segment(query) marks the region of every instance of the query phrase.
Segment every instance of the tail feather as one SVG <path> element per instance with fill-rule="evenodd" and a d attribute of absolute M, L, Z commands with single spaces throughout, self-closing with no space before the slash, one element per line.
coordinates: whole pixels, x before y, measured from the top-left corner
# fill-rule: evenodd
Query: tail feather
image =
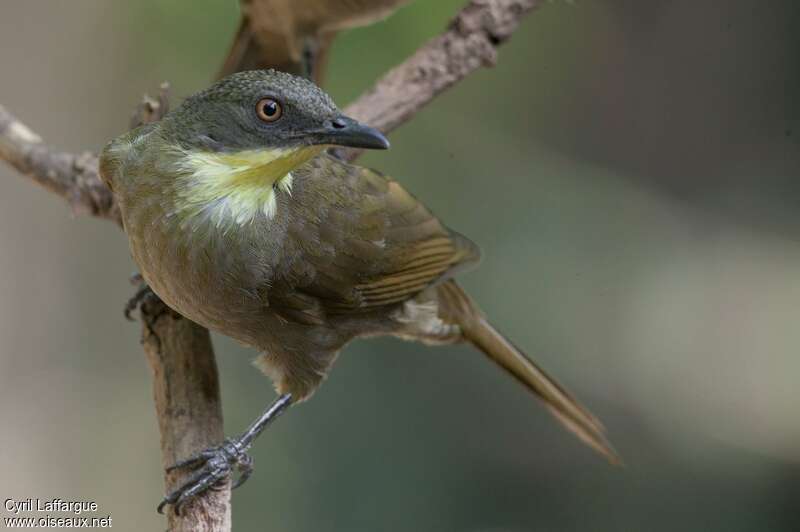
<path fill-rule="evenodd" d="M 500 333 L 485 319 L 466 293 L 453 280 L 440 285 L 439 292 L 440 307 L 444 309 L 449 318 L 459 323 L 464 337 L 544 401 L 547 407 L 560 422 L 586 444 L 604 456 L 613 464 L 620 464 L 621 460 L 605 436 L 605 429 L 600 421 L 585 408 L 566 390 Z"/>
<path fill-rule="evenodd" d="M 466 338 L 493 360 L 543 400 L 548 408 L 563 425 L 585 443 L 603 455 L 611 462 L 616 464 L 620 463 L 619 457 L 605 436 L 605 429 L 601 422 L 585 408 L 568 392 L 488 323 L 483 317 L 470 322 L 463 332 Z"/>

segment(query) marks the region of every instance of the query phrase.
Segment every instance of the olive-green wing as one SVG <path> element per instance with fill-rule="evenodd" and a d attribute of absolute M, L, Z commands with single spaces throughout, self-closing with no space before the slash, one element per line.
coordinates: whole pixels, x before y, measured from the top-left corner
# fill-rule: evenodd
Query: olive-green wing
<path fill-rule="evenodd" d="M 479 260 L 479 250 L 471 241 L 446 227 L 420 202 L 396 182 L 373 170 L 345 164 L 326 156 L 313 160 L 307 175 L 297 176 L 292 196 L 294 215 L 288 226 L 287 255 L 294 257 L 285 279 L 283 300 L 270 299 L 271 303 L 299 309 L 308 306 L 298 299 L 306 298 L 315 302 L 312 314 L 344 314 L 375 309 L 410 299 L 426 288 L 450 277 L 457 271 Z"/>

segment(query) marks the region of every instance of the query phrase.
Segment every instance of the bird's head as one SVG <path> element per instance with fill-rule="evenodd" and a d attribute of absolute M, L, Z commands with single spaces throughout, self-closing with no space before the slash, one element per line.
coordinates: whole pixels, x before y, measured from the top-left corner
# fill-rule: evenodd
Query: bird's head
<path fill-rule="evenodd" d="M 187 150 L 234 154 L 242 152 L 261 151 L 293 152 L 315 147 L 334 146 L 373 149 L 387 149 L 390 143 L 379 131 L 343 115 L 329 96 L 313 83 L 303 78 L 272 70 L 261 70 L 236 73 L 221 80 L 210 87 L 186 99 L 181 106 L 165 120 L 176 141 Z"/>
<path fill-rule="evenodd" d="M 271 70 L 262 70 L 237 73 L 222 79 L 207 89 L 187 98 L 177 109 L 166 116 L 160 124 L 161 136 L 168 145 L 159 147 L 159 152 L 166 150 L 172 154 L 170 171 L 161 173 L 178 193 L 177 206 L 179 211 L 195 215 L 211 208 L 227 213 L 222 217 L 242 223 L 253 220 L 260 211 L 272 218 L 276 208 L 276 191 L 292 192 L 293 171 L 329 146 L 339 146 L 370 149 L 387 149 L 390 143 L 379 131 L 343 115 L 328 95 L 310 81 L 288 74 Z"/>

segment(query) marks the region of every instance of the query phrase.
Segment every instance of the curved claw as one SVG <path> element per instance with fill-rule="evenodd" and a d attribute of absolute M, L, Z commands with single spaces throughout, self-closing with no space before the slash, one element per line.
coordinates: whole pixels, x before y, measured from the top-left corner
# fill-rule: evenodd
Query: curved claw
<path fill-rule="evenodd" d="M 254 470 L 254 459 L 250 455 L 244 454 L 241 460 L 237 462 L 237 468 L 239 472 L 239 476 L 230 489 L 233 490 L 244 484 L 251 476 Z"/>
<path fill-rule="evenodd" d="M 234 467 L 240 472 L 240 476 L 236 483 L 236 488 L 249 477 L 253 470 L 253 460 L 241 448 L 238 442 L 231 440 L 227 440 L 223 445 L 205 450 L 197 455 L 181 461 L 167 468 L 167 472 L 189 467 L 198 469 L 180 486 L 166 495 L 157 508 L 158 513 L 163 514 L 166 505 L 172 505 L 176 514 L 180 515 L 182 507 L 191 499 L 210 489 L 222 489 L 215 487 L 223 483 L 231 474 Z"/>
<path fill-rule="evenodd" d="M 164 470 L 168 473 L 179 469 L 196 467 L 212 458 L 215 453 L 217 448 L 211 448 L 203 451 L 192 457 L 179 461 L 168 467 Z"/>
<path fill-rule="evenodd" d="M 157 509 L 160 514 L 166 505 L 173 504 L 175 512 L 179 514 L 183 505 L 192 498 L 210 489 L 221 489 L 235 467 L 239 473 L 239 477 L 231 489 L 241 486 L 253 473 L 253 459 L 245 453 L 255 439 L 266 427 L 292 404 L 292 395 L 287 393 L 280 396 L 250 426 L 239 438 L 226 440 L 222 445 L 203 451 L 197 455 L 181 461 L 167 468 L 168 473 L 181 468 L 198 468 L 180 487 L 165 496 Z"/>
<path fill-rule="evenodd" d="M 152 297 L 156 297 L 154 293 L 147 284 L 142 284 L 135 293 L 126 303 L 123 310 L 124 317 L 130 321 L 134 321 L 132 314 L 136 310 L 147 300 Z"/>

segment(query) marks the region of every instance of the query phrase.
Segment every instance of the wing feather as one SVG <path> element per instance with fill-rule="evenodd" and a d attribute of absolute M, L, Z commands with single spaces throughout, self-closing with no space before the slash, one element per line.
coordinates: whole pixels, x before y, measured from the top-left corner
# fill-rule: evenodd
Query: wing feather
<path fill-rule="evenodd" d="M 292 198 L 293 218 L 288 225 L 288 241 L 295 247 L 296 263 L 301 261 L 314 272 L 309 276 L 294 275 L 289 271 L 287 277 L 304 279 L 286 287 L 286 291 L 301 291 L 317 300 L 326 315 L 371 311 L 383 306 L 397 304 L 413 297 L 423 290 L 448 278 L 456 271 L 479 260 L 479 250 L 471 241 L 447 228 L 421 203 L 398 183 L 375 171 L 343 163 L 329 156 L 320 156 L 307 165 L 307 173 L 296 173 Z M 280 298 L 270 297 L 271 305 L 280 304 Z M 321 308 L 314 308 L 315 318 Z M 292 314 L 299 310 L 293 305 Z"/>

